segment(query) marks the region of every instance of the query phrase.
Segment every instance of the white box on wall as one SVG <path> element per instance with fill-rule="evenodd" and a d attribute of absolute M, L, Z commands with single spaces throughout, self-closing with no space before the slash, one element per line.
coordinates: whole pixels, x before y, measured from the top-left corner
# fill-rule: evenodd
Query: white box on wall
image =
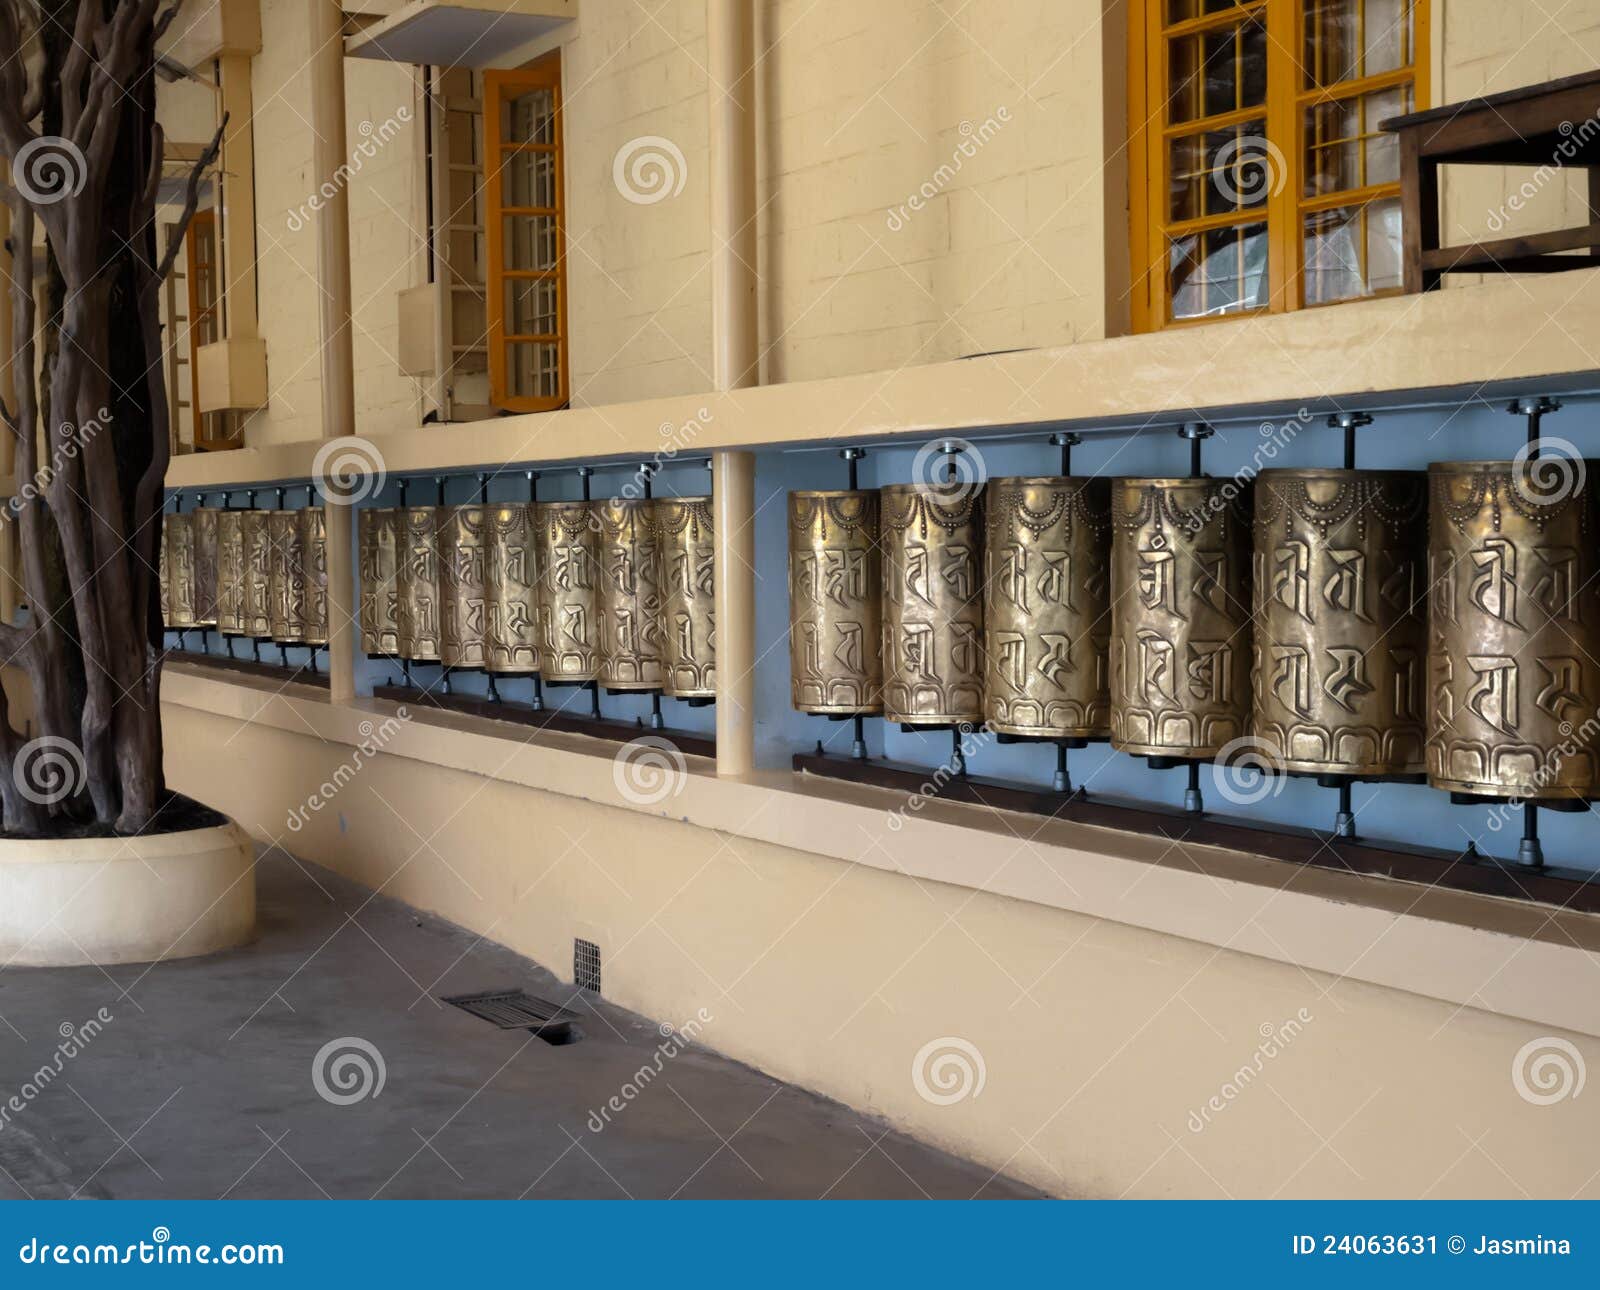
<path fill-rule="evenodd" d="M 206 413 L 229 411 L 254 411 L 266 406 L 268 396 L 267 381 L 266 344 L 262 338 L 231 338 L 198 347 L 196 354 L 199 412 Z"/>
<path fill-rule="evenodd" d="M 398 342 L 398 365 L 401 373 L 411 376 L 431 376 L 436 370 L 436 320 L 438 293 L 436 284 L 428 283 L 402 290 L 398 294 L 399 333 Z"/>

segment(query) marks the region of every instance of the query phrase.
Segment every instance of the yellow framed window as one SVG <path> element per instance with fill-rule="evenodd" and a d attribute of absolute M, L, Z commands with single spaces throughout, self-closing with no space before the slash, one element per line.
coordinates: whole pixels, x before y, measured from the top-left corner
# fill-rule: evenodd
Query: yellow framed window
<path fill-rule="evenodd" d="M 1378 129 L 1382 120 L 1427 106 L 1428 0 L 1135 0 L 1130 31 L 1130 153 L 1134 323 L 1137 331 L 1399 292 L 1402 282 L 1398 152 L 1395 138 Z"/>
<path fill-rule="evenodd" d="M 566 325 L 561 98 L 559 53 L 551 53 L 522 70 L 485 72 L 483 86 L 487 239 L 487 320 L 491 400 L 496 406 L 515 411 L 546 411 L 564 406 L 569 399 Z"/>

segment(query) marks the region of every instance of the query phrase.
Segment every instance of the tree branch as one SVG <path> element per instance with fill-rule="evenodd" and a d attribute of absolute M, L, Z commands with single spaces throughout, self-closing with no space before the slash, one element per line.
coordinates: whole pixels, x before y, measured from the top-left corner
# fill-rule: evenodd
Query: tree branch
<path fill-rule="evenodd" d="M 171 6 L 156 17 L 153 29 L 152 45 L 158 44 L 169 28 L 183 6 L 183 0 L 174 0 Z"/>
<path fill-rule="evenodd" d="M 160 535 L 160 519 L 151 519 L 159 509 L 158 500 L 170 458 L 170 429 L 168 425 L 157 291 L 172 269 L 195 212 L 203 175 L 216 163 L 229 119 L 226 112 L 218 129 L 188 174 L 183 207 L 159 263 L 148 265 L 141 247 L 135 249 L 141 269 L 140 318 L 144 338 L 147 380 L 152 417 L 159 417 L 161 434 L 152 433 L 150 462 L 135 486 L 132 539 L 141 558 L 134 562 L 135 605 L 147 603 L 154 545 Z M 146 187 L 148 205 L 144 208 L 153 216 L 164 139 L 158 124 L 153 130 L 154 152 Z"/>
<path fill-rule="evenodd" d="M 197 209 L 200 188 L 205 171 L 214 165 L 219 155 L 229 117 L 225 112 L 221 122 L 211 140 L 191 170 L 186 181 L 184 202 L 178 219 L 173 226 L 168 245 L 155 269 L 156 286 L 165 280 L 173 268 L 179 248 Z"/>

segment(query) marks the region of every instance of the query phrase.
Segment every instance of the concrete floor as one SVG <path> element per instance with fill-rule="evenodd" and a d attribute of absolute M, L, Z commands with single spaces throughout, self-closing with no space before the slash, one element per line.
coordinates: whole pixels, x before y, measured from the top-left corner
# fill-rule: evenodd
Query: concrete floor
<path fill-rule="evenodd" d="M 325 871 L 278 855 L 259 863 L 259 939 L 238 952 L 150 967 L 0 970 L 0 1196 L 185 1198 L 964 1197 L 1034 1195 L 1011 1180 L 913 1141 L 845 1108 L 703 1050 L 684 1049 L 597 1134 L 589 1116 L 655 1057 L 663 1037 L 654 1022 L 572 991 L 530 960 Z M 504 1031 L 436 999 L 443 994 L 517 986 L 585 1013 L 581 1041 L 555 1047 L 522 1031 Z M 312 1066 L 325 1043 L 348 1035 L 366 1040 L 381 1054 L 385 1078 L 379 1094 L 339 1106 L 318 1094 Z M 75 1055 L 57 1058 L 69 1023 L 86 1035 Z M 103 1007 L 111 1018 L 98 1033 L 81 1029 Z"/>

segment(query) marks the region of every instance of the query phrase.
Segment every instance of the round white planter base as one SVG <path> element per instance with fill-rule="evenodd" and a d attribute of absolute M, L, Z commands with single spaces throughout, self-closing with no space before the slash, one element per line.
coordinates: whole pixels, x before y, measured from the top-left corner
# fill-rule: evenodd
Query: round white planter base
<path fill-rule="evenodd" d="M 205 954 L 239 945 L 252 938 L 255 922 L 254 850 L 246 833 L 232 821 L 217 827 L 139 837 L 54 840 L 0 840 L 0 967 L 103 965 L 156 961 Z"/>

